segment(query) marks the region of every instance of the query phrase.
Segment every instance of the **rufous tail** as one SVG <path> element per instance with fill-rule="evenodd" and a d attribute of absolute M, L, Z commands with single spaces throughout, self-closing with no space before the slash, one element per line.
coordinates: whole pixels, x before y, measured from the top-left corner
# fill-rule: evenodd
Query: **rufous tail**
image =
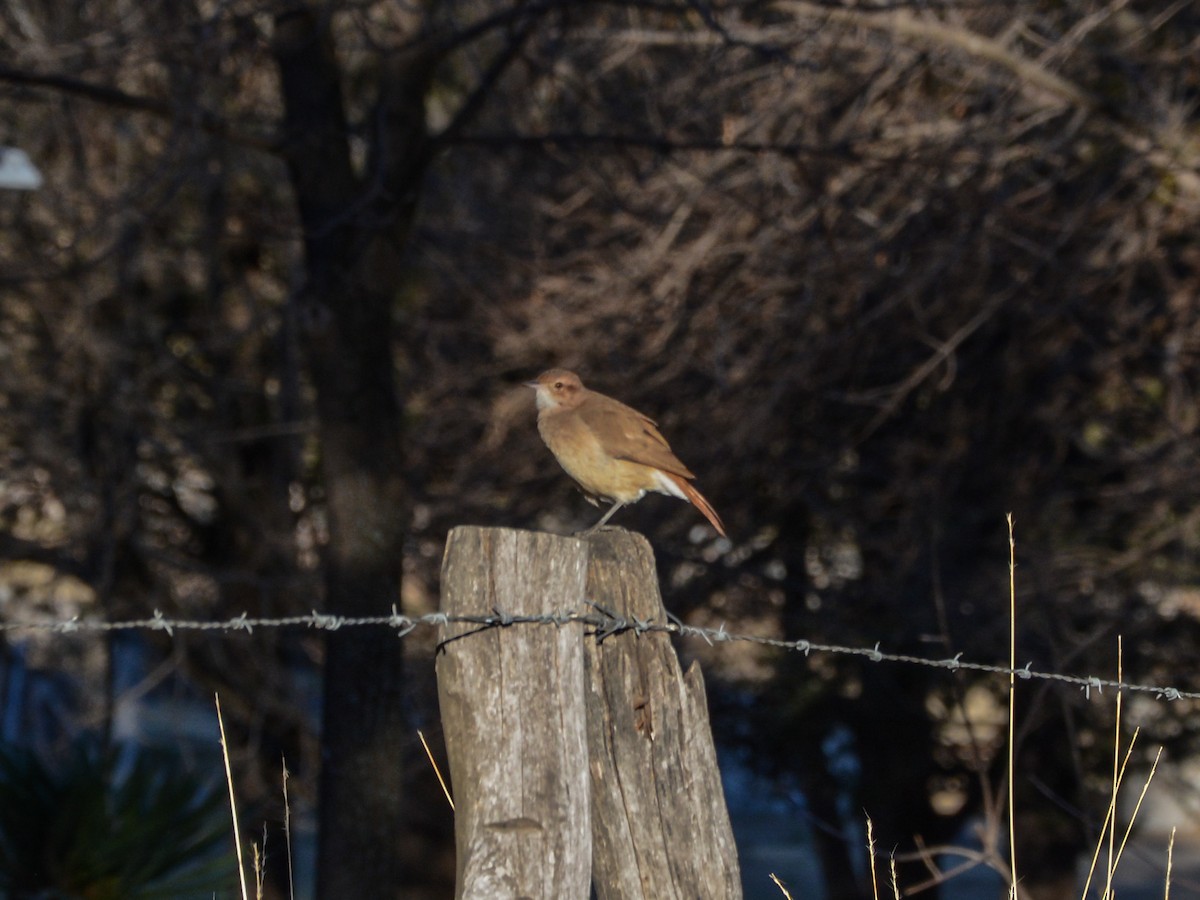
<path fill-rule="evenodd" d="M 708 520 L 719 534 L 723 537 L 727 536 L 722 520 L 712 506 L 700 492 L 685 478 L 668 473 L 664 473 L 677 485 L 687 498 Z"/>

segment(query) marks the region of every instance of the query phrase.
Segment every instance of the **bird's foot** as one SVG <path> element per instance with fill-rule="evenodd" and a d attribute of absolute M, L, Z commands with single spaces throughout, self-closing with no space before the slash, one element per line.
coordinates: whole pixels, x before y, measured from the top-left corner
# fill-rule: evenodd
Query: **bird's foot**
<path fill-rule="evenodd" d="M 585 538 L 601 532 L 618 531 L 624 530 L 621 526 L 602 524 L 598 523 L 586 529 L 575 533 L 574 536 L 578 538 Z"/>

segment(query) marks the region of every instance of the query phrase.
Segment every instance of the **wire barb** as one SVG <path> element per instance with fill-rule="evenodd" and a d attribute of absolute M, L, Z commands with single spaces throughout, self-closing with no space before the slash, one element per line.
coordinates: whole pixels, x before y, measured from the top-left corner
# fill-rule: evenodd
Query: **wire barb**
<path fill-rule="evenodd" d="M 710 644 L 739 642 L 807 655 L 814 653 L 851 656 L 877 663 L 884 662 L 940 668 L 955 672 L 967 671 L 1064 683 L 1079 687 L 1088 699 L 1107 688 L 1146 694 L 1163 701 L 1200 700 L 1200 691 L 1188 691 L 1174 686 L 1135 684 L 1087 675 L 1077 675 L 1034 670 L 1030 661 L 1020 668 L 964 660 L 962 653 L 938 659 L 891 653 L 881 650 L 879 641 L 869 648 L 818 643 L 804 639 L 783 639 L 728 631 L 725 622 L 715 628 L 686 624 L 668 612 L 666 621 L 623 616 L 591 600 L 583 600 L 590 611 L 558 610 L 535 615 L 513 614 L 495 607 L 489 615 L 465 616 L 434 612 L 410 618 L 393 607 L 388 615 L 350 618 L 313 611 L 306 615 L 278 618 L 251 618 L 245 613 L 223 621 L 170 619 L 157 609 L 147 619 L 119 621 L 85 620 L 76 616 L 66 620 L 0 622 L 0 634 L 27 632 L 78 635 L 131 631 L 161 631 L 173 637 L 177 631 L 195 630 L 251 633 L 257 628 L 303 628 L 332 631 L 354 627 L 390 627 L 402 639 L 420 628 L 445 629 L 453 624 L 472 625 L 476 628 L 440 642 L 436 651 L 443 652 L 447 643 L 487 630 L 522 625 L 584 625 L 586 634 L 600 642 L 628 631 L 636 635 L 662 633 L 701 639 Z"/>

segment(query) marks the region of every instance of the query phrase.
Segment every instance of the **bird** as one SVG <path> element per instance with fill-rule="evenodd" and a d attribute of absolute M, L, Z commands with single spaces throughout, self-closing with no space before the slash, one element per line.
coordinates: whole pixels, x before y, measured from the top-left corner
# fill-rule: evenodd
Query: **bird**
<path fill-rule="evenodd" d="M 652 419 L 613 398 L 586 388 L 577 374 L 564 368 L 552 368 L 525 385 L 536 390 L 537 425 L 540 436 L 567 474 L 571 476 L 593 504 L 612 503 L 600 520 L 582 534 L 589 534 L 604 526 L 618 510 L 641 499 L 648 491 L 669 495 L 690 502 L 700 511 L 723 538 L 727 535 L 721 517 L 691 482 L 696 476 L 678 459 Z"/>

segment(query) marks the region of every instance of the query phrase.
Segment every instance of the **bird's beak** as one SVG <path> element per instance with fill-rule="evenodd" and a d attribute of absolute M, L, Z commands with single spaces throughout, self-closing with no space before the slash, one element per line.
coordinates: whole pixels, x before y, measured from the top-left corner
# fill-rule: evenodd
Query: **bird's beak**
<path fill-rule="evenodd" d="M 534 389 L 538 389 L 540 385 L 538 381 L 528 381 L 523 383 L 524 386 Z"/>

